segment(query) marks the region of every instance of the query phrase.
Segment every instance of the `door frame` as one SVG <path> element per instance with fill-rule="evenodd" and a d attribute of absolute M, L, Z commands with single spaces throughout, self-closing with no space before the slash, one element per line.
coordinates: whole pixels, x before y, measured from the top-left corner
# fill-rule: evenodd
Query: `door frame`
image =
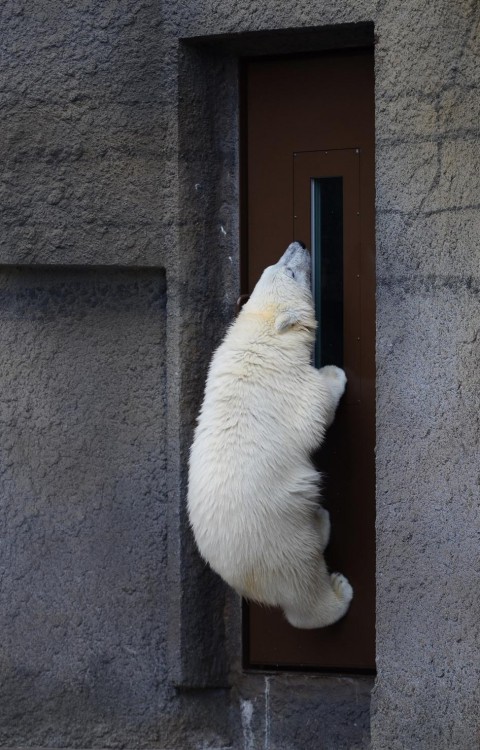
<path fill-rule="evenodd" d="M 247 295 L 249 288 L 248 231 L 248 160 L 247 137 L 247 67 L 251 62 L 286 61 L 290 58 L 295 60 L 317 58 L 321 54 L 326 54 L 330 57 L 338 56 L 343 57 L 361 52 L 367 52 L 373 55 L 373 45 L 366 45 L 357 48 L 332 50 L 296 55 L 277 55 L 246 58 L 241 62 L 239 78 L 240 82 L 240 139 L 240 268 L 241 294 Z M 375 672 L 374 667 L 333 667 L 284 664 L 276 667 L 270 663 L 252 665 L 249 661 L 249 606 L 243 601 L 242 608 L 242 639 L 243 669 L 255 671 L 262 671 L 276 669 L 292 671 L 319 672 L 349 672 L 359 674 L 371 674 Z M 368 344 L 369 348 L 368 356 L 373 364 L 373 376 L 368 383 L 355 384 L 355 392 L 360 404 L 360 395 L 363 389 L 370 390 L 370 397 L 375 404 L 374 390 L 375 350 L 375 338 L 374 330 Z M 371 305 L 375 306 L 375 283 L 366 291 L 370 293 L 370 299 L 355 286 L 355 281 L 351 282 L 359 298 L 358 302 L 359 308 L 366 306 L 367 312 L 372 313 Z M 370 227 L 374 227 L 374 179 L 372 179 L 372 188 L 373 194 L 369 194 L 365 202 L 373 206 L 373 215 L 369 215 Z M 374 229 L 370 232 L 361 231 L 364 241 L 375 247 Z M 375 280 L 375 253 L 370 271 Z M 358 149 L 341 149 L 358 153 Z M 294 235 L 296 239 L 303 239 L 303 237 Z M 359 329 L 358 333 L 363 337 L 363 332 Z M 373 490 L 373 504 L 375 499 Z"/>

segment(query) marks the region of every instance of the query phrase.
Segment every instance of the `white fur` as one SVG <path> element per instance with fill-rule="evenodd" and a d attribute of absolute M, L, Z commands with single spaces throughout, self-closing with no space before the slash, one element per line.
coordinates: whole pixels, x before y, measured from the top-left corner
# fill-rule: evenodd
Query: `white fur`
<path fill-rule="evenodd" d="M 203 403 L 191 451 L 188 500 L 189 517 L 200 553 L 216 572 L 240 594 L 254 601 L 282 607 L 289 622 L 299 628 L 316 628 L 333 623 L 345 615 L 352 597 L 352 587 L 341 574 L 328 574 L 322 553 L 328 543 L 330 528 L 329 513 L 318 504 L 318 474 L 309 457 L 322 442 L 345 387 L 346 377 L 341 369 L 331 366 L 317 370 L 310 364 L 316 324 L 311 294 L 305 268 L 305 254 L 295 242 L 276 265 L 266 269 L 251 296 L 214 355 L 210 366 Z M 293 279 L 289 265 L 297 270 Z"/>

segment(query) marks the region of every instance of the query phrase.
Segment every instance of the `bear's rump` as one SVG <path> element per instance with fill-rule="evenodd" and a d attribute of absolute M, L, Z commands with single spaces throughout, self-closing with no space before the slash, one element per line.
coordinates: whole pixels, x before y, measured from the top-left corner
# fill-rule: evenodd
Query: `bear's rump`
<path fill-rule="evenodd" d="M 290 577 L 297 571 L 303 571 L 311 567 L 313 559 L 317 558 L 320 548 L 317 529 L 314 520 L 314 510 L 307 505 L 303 509 L 297 508 L 283 517 L 277 512 L 271 513 L 256 511 L 237 513 L 231 509 L 227 515 L 212 515 L 208 524 L 196 529 L 197 543 L 201 553 L 215 571 L 234 588 L 248 598 L 264 600 L 273 580 L 280 581 L 285 573 Z"/>

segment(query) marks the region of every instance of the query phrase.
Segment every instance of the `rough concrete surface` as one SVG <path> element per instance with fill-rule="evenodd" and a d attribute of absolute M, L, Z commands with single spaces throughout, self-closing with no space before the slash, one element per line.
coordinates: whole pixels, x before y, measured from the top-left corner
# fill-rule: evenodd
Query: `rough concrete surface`
<path fill-rule="evenodd" d="M 175 122 L 168 116 L 170 87 L 165 69 L 161 15 L 156 4 L 124 0 L 108 3 L 7 0 L 0 9 L 2 60 L 0 83 L 2 133 L 1 156 L 2 223 L 0 253 L 1 262 L 163 265 L 159 258 L 164 238 L 168 243 L 174 216 L 163 195 L 171 180 L 173 152 L 170 131 Z"/>
<path fill-rule="evenodd" d="M 3 534 L 0 738 L 5 745 L 15 736 L 18 743 L 74 746 L 132 741 L 138 731 L 155 738 L 157 706 L 162 692 L 156 668 L 165 653 L 163 602 L 165 598 L 165 444 L 161 434 L 165 416 L 165 278 L 162 272 L 14 269 L 3 273 L 0 294 L 0 320 L 2 363 L 2 476 Z"/>
<path fill-rule="evenodd" d="M 466 749 L 480 746 L 480 727 L 477 708 L 480 699 L 479 634 L 479 606 L 480 562 L 478 536 L 480 526 L 478 446 L 480 438 L 478 357 L 480 339 L 478 233 L 480 228 L 478 172 L 479 108 L 478 40 L 479 4 L 465 3 L 457 7 L 453 20 L 446 4 L 436 3 L 423 10 L 416 6 L 415 36 L 403 25 L 402 40 L 411 60 L 405 66 L 398 60 L 394 76 L 390 64 L 396 51 L 389 34 L 381 35 L 377 59 L 377 137 L 380 145 L 377 154 L 377 275 L 377 544 L 378 548 L 377 599 L 377 679 L 372 709 L 372 747 L 384 750 L 451 748 Z M 391 14 L 391 4 L 386 3 L 382 14 Z M 398 5 L 398 11 L 406 15 L 408 7 Z"/>
<path fill-rule="evenodd" d="M 0 264 L 1 407 L 2 431 L 2 563 L 0 744 L 5 747 L 110 747 L 364 750 L 472 750 L 479 745 L 478 479 L 479 405 L 479 91 L 480 5 L 474 0 L 342 0 L 314 3 L 310 0 L 213 2 L 6 0 L 1 7 L 0 118 Z M 198 559 L 188 529 L 184 506 L 188 448 L 210 354 L 232 315 L 238 287 L 239 171 L 237 57 L 334 46 L 362 36 L 369 21 L 375 24 L 377 175 L 377 415 L 378 671 L 372 707 L 372 737 L 368 729 L 371 677 L 244 674 L 242 666 L 239 604 Z M 228 35 L 206 48 L 197 39 Z M 250 33 L 291 29 L 280 37 Z"/>

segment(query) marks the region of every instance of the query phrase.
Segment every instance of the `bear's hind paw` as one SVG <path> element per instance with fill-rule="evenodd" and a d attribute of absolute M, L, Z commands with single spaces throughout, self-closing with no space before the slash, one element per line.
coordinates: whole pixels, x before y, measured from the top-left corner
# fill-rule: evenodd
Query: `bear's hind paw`
<path fill-rule="evenodd" d="M 353 594 L 353 589 L 346 577 L 339 573 L 332 573 L 330 577 L 333 590 L 340 601 L 348 603 L 352 600 Z"/>

